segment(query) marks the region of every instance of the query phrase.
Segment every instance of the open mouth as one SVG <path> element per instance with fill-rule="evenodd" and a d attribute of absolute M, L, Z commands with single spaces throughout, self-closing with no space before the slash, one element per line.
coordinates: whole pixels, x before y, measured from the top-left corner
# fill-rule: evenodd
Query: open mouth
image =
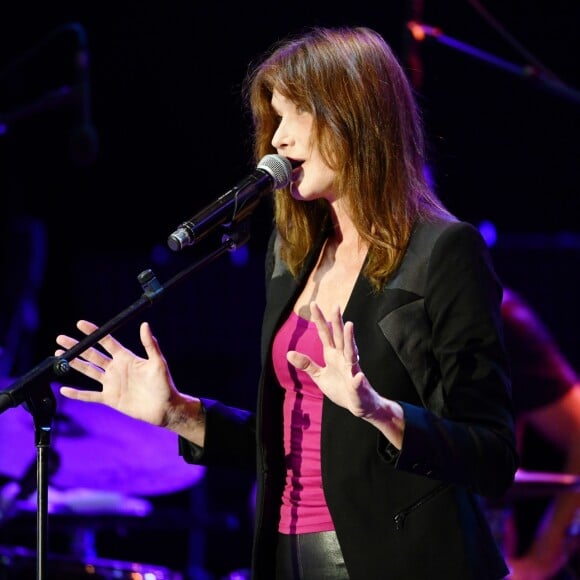
<path fill-rule="evenodd" d="M 301 166 L 303 162 L 302 160 L 298 160 L 290 159 L 289 157 L 290 164 L 291 162 L 292 169 L 296 169 L 296 168 Z"/>
<path fill-rule="evenodd" d="M 303 170 L 301 169 L 301 165 L 297 165 L 292 171 L 291 178 L 291 183 L 295 183 L 299 181 L 301 178 L 303 174 Z"/>

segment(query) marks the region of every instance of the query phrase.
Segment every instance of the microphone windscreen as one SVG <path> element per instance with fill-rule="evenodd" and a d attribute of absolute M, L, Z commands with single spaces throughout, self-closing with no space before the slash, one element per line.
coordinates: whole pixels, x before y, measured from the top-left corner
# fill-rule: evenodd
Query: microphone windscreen
<path fill-rule="evenodd" d="M 264 170 L 270 174 L 274 181 L 274 188 L 276 189 L 285 187 L 290 183 L 292 171 L 292 167 L 290 161 L 285 157 L 275 154 L 268 154 L 260 160 L 257 166 L 258 169 Z"/>

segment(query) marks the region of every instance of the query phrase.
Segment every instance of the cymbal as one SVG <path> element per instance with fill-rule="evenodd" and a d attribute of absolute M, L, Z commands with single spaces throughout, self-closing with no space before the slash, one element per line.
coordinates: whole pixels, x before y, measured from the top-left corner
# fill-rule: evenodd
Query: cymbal
<path fill-rule="evenodd" d="M 128 496 L 119 492 L 87 489 L 83 488 L 74 488 L 63 490 L 49 486 L 48 493 L 48 513 L 53 515 L 72 516 L 111 516 L 144 517 L 150 515 L 153 510 L 153 504 L 148 500 L 143 498 Z M 36 492 L 28 498 L 18 501 L 16 505 L 19 512 L 37 512 L 37 501 Z"/>
<path fill-rule="evenodd" d="M 580 475 L 565 473 L 530 471 L 521 468 L 516 471 L 513 485 L 507 494 L 511 499 L 522 499 L 534 497 L 548 496 L 563 492 L 580 492 Z"/>
<path fill-rule="evenodd" d="M 143 496 L 153 496 L 178 492 L 198 483 L 205 473 L 205 467 L 187 464 L 178 453 L 177 436 L 166 430 L 126 416 L 102 404 L 77 401 L 65 398 L 58 393 L 58 388 L 53 388 L 57 402 L 57 410 L 52 422 L 50 450 L 57 454 L 57 466 L 49 476 L 49 484 L 63 490 L 77 488 L 113 491 L 126 495 Z M 35 427 L 32 415 L 21 405 L 7 410 L 0 415 L 0 474 L 21 481 L 36 465 Z"/>

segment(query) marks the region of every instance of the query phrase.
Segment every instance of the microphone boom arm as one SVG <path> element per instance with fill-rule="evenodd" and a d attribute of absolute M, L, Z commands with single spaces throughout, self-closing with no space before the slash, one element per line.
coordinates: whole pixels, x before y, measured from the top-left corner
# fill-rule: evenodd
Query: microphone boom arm
<path fill-rule="evenodd" d="M 541 86 L 573 102 L 580 104 L 580 92 L 558 80 L 545 75 L 536 67 L 529 65 L 520 66 L 444 34 L 441 29 L 415 21 L 407 22 L 407 27 L 416 41 L 422 42 L 428 38 L 433 39 L 437 42 L 489 64 L 524 79 L 539 82 Z"/>

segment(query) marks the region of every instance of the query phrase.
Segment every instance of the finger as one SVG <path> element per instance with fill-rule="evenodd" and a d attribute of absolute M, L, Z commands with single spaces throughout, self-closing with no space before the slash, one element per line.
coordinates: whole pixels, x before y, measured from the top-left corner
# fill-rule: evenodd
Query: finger
<path fill-rule="evenodd" d="M 69 361 L 69 366 L 73 369 L 90 378 L 98 382 L 101 382 L 103 378 L 104 369 L 98 365 L 92 362 L 87 361 L 79 358 L 75 358 Z"/>
<path fill-rule="evenodd" d="M 347 321 L 344 325 L 344 355 L 345 359 L 353 368 L 353 372 L 360 370 L 358 349 L 355 341 L 354 332 L 354 325 L 352 321 Z"/>
<path fill-rule="evenodd" d="M 91 347 L 84 351 L 73 360 L 79 360 L 89 361 L 94 365 L 102 369 L 112 360 L 106 355 L 94 347 Z M 65 335 L 59 335 L 57 338 L 57 343 L 61 346 L 68 350 L 78 344 L 77 340 Z M 61 356 L 66 352 L 60 349 L 54 352 L 56 356 Z"/>
<path fill-rule="evenodd" d="M 68 361 L 70 367 L 84 375 L 98 382 L 101 382 L 105 368 L 110 363 L 111 358 L 96 348 L 90 347 L 74 358 Z M 79 344 L 79 341 L 66 335 L 57 335 L 56 343 L 68 350 L 73 347 Z M 76 325 L 79 330 L 88 336 L 98 328 L 94 323 L 84 320 L 79 320 Z M 55 353 L 56 356 L 61 356 L 65 354 L 65 351 L 58 349 Z M 119 344 L 112 339 L 113 344 Z"/>
<path fill-rule="evenodd" d="M 58 335 L 56 338 L 56 343 L 60 346 L 61 346 L 65 349 L 69 349 L 78 343 L 78 341 L 66 335 Z"/>
<path fill-rule="evenodd" d="M 88 335 L 95 331 L 98 327 L 97 325 L 89 321 L 83 320 L 78 320 L 76 324 L 77 328 L 83 332 L 84 334 Z"/>
<path fill-rule="evenodd" d="M 337 305 L 331 310 L 330 321 L 331 331 L 332 333 L 334 345 L 337 350 L 342 351 L 344 350 L 345 341 L 344 340 L 344 324 L 339 306 Z"/>
<path fill-rule="evenodd" d="M 296 368 L 303 371 L 307 373 L 312 377 L 317 375 L 322 368 L 318 365 L 307 356 L 297 352 L 298 351 L 288 351 L 286 355 L 287 360 Z"/>
<path fill-rule="evenodd" d="M 150 327 L 149 323 L 143 322 L 140 327 L 140 336 L 141 342 L 145 350 L 148 359 L 156 358 L 165 359 L 161 350 L 160 350 L 158 342 L 156 338 L 153 334 Z"/>
<path fill-rule="evenodd" d="M 334 342 L 330 327 L 316 302 L 310 302 L 311 321 L 316 325 L 318 333 L 322 343 L 323 347 L 334 347 Z"/>
<path fill-rule="evenodd" d="M 60 386 L 59 392 L 65 397 L 76 400 L 88 402 L 102 402 L 102 393 L 97 391 L 89 391 L 81 390 L 66 386 Z"/>
<path fill-rule="evenodd" d="M 97 341 L 106 351 L 112 355 L 124 349 L 123 345 L 111 335 L 107 334 Z M 77 323 L 77 328 L 87 335 L 89 335 L 99 328 L 96 324 L 85 320 L 79 320 Z"/>
<path fill-rule="evenodd" d="M 68 350 L 77 345 L 79 341 L 66 335 L 58 335 L 56 339 L 57 344 Z M 98 328 L 96 324 L 83 320 L 79 320 L 76 325 L 79 330 L 88 336 Z M 95 360 L 98 358 L 105 359 L 100 362 L 108 360 L 101 352 L 92 347 L 80 353 L 80 356 L 87 359 Z"/>

